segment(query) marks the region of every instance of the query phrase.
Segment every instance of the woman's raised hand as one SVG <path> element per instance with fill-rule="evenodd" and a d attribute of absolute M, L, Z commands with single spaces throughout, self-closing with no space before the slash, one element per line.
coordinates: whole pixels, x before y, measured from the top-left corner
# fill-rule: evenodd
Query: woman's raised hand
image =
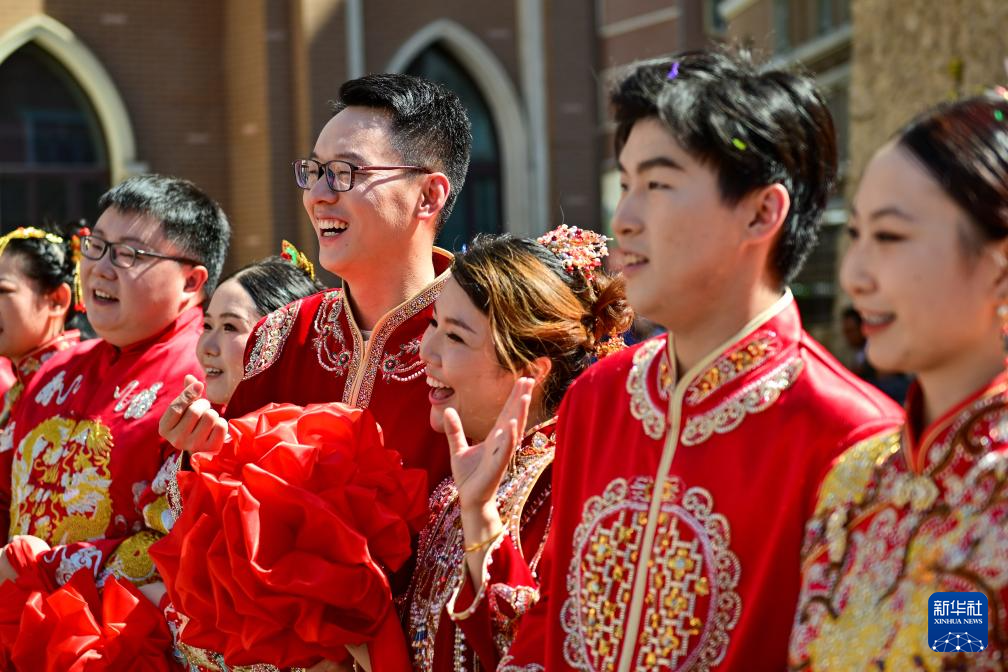
<path fill-rule="evenodd" d="M 470 445 L 465 436 L 461 421 L 455 409 L 447 408 L 444 414 L 444 428 L 450 448 L 452 473 L 459 496 L 459 502 L 463 511 L 478 511 L 493 503 L 498 488 L 514 452 L 522 438 L 527 420 L 534 381 L 531 377 L 518 378 L 491 431 L 482 442 Z"/>

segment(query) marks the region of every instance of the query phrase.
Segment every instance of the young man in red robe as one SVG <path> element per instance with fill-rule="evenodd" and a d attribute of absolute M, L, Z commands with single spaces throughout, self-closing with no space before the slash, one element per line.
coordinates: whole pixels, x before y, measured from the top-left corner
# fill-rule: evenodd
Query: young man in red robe
<path fill-rule="evenodd" d="M 820 481 L 836 455 L 860 439 L 900 420 L 899 408 L 848 372 L 804 332 L 788 285 L 815 243 L 817 226 L 836 174 L 834 126 L 825 104 L 808 79 L 755 66 L 722 53 L 695 52 L 635 65 L 613 90 L 622 197 L 612 222 L 632 307 L 670 331 L 602 361 L 573 383 L 559 412 L 551 537 L 541 567 L 542 599 L 520 624 L 516 642 L 499 670 L 782 670 L 786 664 L 788 638 L 799 587 L 801 540 Z"/>
<path fill-rule="evenodd" d="M 181 391 L 187 375 L 203 376 L 194 349 L 202 328 L 202 303 L 218 279 L 229 242 L 230 226 L 220 207 L 194 185 L 179 179 L 148 175 L 129 178 L 99 199 L 101 213 L 92 232 L 81 239 L 80 277 L 87 316 L 98 337 L 53 355 L 26 386 L 13 414 L 13 478 L 0 486 L 9 491 L 10 510 L 2 513 L 13 539 L 0 556 L 0 582 L 31 571 L 40 585 L 51 591 L 66 583 L 78 570 L 87 569 L 101 584 L 111 576 L 141 585 L 158 580 L 146 549 L 170 528 L 165 490 L 175 450 L 158 436 L 158 420 L 168 405 Z"/>
<path fill-rule="evenodd" d="M 343 83 L 331 118 L 318 137 L 310 158 L 294 161 L 295 180 L 303 191 L 303 203 L 319 241 L 320 264 L 343 279 L 343 287 L 302 299 L 264 318 L 248 341 L 245 376 L 225 410 L 229 419 L 255 411 L 272 402 L 306 404 L 335 401 L 371 409 L 382 428 L 385 444 L 401 452 L 406 466 L 426 469 L 431 490 L 450 474 L 446 439 L 428 426 L 429 401 L 418 345 L 430 319 L 434 302 L 446 278 L 452 256 L 432 246 L 438 231 L 452 210 L 468 167 L 471 133 L 470 121 L 458 97 L 443 86 L 403 74 L 376 74 Z M 202 389 L 198 382 L 186 390 L 162 421 L 162 435 L 183 450 L 215 450 L 222 444 L 227 425 L 200 396 Z"/>

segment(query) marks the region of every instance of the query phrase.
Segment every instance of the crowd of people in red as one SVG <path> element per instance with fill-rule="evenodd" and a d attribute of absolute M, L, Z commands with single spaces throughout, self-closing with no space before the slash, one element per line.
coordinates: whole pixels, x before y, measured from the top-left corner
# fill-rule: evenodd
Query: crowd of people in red
<path fill-rule="evenodd" d="M 998 89 L 921 112 L 873 155 L 852 199 L 841 281 L 860 319 L 871 366 L 914 375 L 905 409 L 846 369 L 806 333 L 789 286 L 811 250 L 837 175 L 836 133 L 815 82 L 726 51 L 695 51 L 632 65 L 618 78 L 610 94 L 622 193 L 609 238 L 564 224 L 535 239 L 482 234 L 454 255 L 433 245 L 464 184 L 473 134 L 460 98 L 440 84 L 401 74 L 371 74 L 345 83 L 308 157 L 292 164 L 319 247 L 317 261 L 284 242 L 280 253 L 221 278 L 231 230 L 223 210 L 190 181 L 157 175 L 132 176 L 103 195 L 92 226 L 20 228 L 0 238 L 0 354 L 13 364 L 0 415 L 0 523 L 8 533 L 0 558 L 0 668 L 14 670 L 633 670 L 817 670 L 1002 669 L 1008 646 L 1008 91 Z M 928 640 L 928 597 L 950 591 L 984 593 L 988 602 L 989 644 L 980 652 L 936 652 Z M 664 327 L 664 333 L 627 347 L 623 340 L 636 314 Z M 315 277 L 315 262 L 341 279 L 340 288 L 325 289 Z"/>

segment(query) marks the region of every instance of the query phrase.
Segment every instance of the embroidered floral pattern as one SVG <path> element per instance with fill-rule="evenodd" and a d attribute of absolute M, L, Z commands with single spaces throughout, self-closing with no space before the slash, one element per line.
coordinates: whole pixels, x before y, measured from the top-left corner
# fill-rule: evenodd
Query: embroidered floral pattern
<path fill-rule="evenodd" d="M 357 353 L 352 357 L 347 347 L 340 319 L 344 309 L 344 295 L 339 289 L 325 293 L 314 318 L 312 344 L 315 350 L 318 363 L 325 370 L 346 376 L 350 369 L 355 368 L 355 363 L 360 360 Z M 347 320 L 351 319 L 348 313 Z"/>
<path fill-rule="evenodd" d="M 910 468 L 902 441 L 906 440 L 897 431 L 873 437 L 852 447 L 839 459 L 823 483 L 815 513 L 807 527 L 802 588 L 791 641 L 790 662 L 797 669 L 943 669 L 951 657 L 931 651 L 927 644 L 927 612 L 929 595 L 941 591 L 982 591 L 990 596 L 991 623 L 1005 623 L 1008 613 L 1001 597 L 1008 583 L 1008 455 L 1005 450 L 1006 399 L 1001 394 L 979 400 L 934 433 L 932 442 L 920 447 L 926 461 L 920 473 Z M 1001 627 L 992 627 L 988 649 L 970 656 L 967 667 L 978 670 L 1000 670 L 1008 645 Z"/>
<path fill-rule="evenodd" d="M 533 663 L 522 665 L 516 665 L 512 663 L 514 657 L 507 655 L 501 659 L 497 668 L 497 672 L 544 672 L 545 668 L 541 664 Z"/>
<path fill-rule="evenodd" d="M 741 601 L 736 591 L 742 567 L 730 546 L 730 529 L 726 517 L 714 512 L 712 494 L 700 487 L 687 488 L 678 477 L 670 477 L 663 486 L 654 546 L 649 561 L 641 567 L 641 553 L 655 481 L 642 475 L 629 482 L 622 478 L 612 481 L 601 495 L 586 500 L 581 521 L 574 533 L 572 560 L 566 577 L 569 596 L 562 606 L 560 620 L 566 635 L 563 652 L 566 662 L 575 669 L 588 671 L 614 669 L 619 665 L 624 638 L 632 636 L 639 642 L 629 669 L 710 670 L 724 658 L 730 634 L 741 614 Z M 636 574 L 641 570 L 648 572 L 639 633 L 627 633 Z"/>
<path fill-rule="evenodd" d="M 662 355 L 667 343 L 664 340 L 657 339 L 645 342 L 633 356 L 633 363 L 626 382 L 626 390 L 630 394 L 631 404 L 630 410 L 634 418 L 642 422 L 646 436 L 659 441 L 666 431 L 666 409 L 657 405 L 651 395 L 648 385 L 648 375 L 655 369 L 659 376 L 659 388 L 666 394 L 671 384 L 670 375 L 668 381 L 662 381 L 660 367 L 654 367 L 654 360 Z"/>
<path fill-rule="evenodd" d="M 804 368 L 802 360 L 796 357 L 783 364 L 761 378 L 750 384 L 710 411 L 689 418 L 681 434 L 681 444 L 689 446 L 697 445 L 706 441 L 715 433 L 726 434 L 737 428 L 748 415 L 764 411 L 775 403 L 782 393 L 793 385 Z"/>
<path fill-rule="evenodd" d="M 249 354 L 244 373 L 244 381 L 261 373 L 274 364 L 282 352 L 301 306 L 302 299 L 270 313 L 255 332 L 255 341 Z"/>
<path fill-rule="evenodd" d="M 386 355 L 381 366 L 383 379 L 387 381 L 408 382 L 417 379 L 425 373 L 425 366 L 419 356 L 421 338 L 415 338 L 399 347 L 399 352 L 394 354 L 390 353 Z"/>
<path fill-rule="evenodd" d="M 425 290 L 408 301 L 384 319 L 372 335 L 368 348 L 368 361 L 364 363 L 365 371 L 355 399 L 348 400 L 349 403 L 358 407 L 368 407 L 380 366 L 379 363 L 385 361 L 386 356 L 384 350 L 389 339 L 400 326 L 433 303 L 440 293 L 446 278 L 435 282 Z M 354 361 L 358 361 L 358 355 L 355 351 Z M 422 375 L 422 364 L 419 371 L 416 375 Z M 401 349 L 396 355 L 402 356 Z"/>
<path fill-rule="evenodd" d="M 686 394 L 687 404 L 695 405 L 706 399 L 723 386 L 758 367 L 780 351 L 781 343 L 776 333 L 770 330 L 765 330 L 756 333 L 734 349 L 722 355 L 702 374 L 691 383 Z"/>

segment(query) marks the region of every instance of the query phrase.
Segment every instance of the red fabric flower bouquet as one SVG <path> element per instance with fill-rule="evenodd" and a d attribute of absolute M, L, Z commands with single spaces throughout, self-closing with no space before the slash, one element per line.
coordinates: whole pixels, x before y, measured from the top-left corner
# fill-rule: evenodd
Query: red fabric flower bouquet
<path fill-rule="evenodd" d="M 51 591 L 34 581 L 30 571 L 25 571 L 20 580 L 0 583 L 0 669 L 24 672 L 112 672 L 125 669 L 158 672 L 179 669 L 171 660 L 172 639 L 161 611 L 127 581 L 109 578 L 99 591 L 91 569 L 85 568 L 75 573 L 65 585 Z M 27 570 L 35 554 L 15 539 L 13 553 L 22 556 Z"/>
<path fill-rule="evenodd" d="M 192 455 L 193 471 L 178 473 L 184 511 L 169 535 L 151 548 L 151 555 L 162 575 L 175 608 L 189 617 L 180 637 L 188 645 L 221 652 L 230 666 L 267 662 L 279 667 L 308 666 L 321 659 L 345 659 L 345 645 L 382 641 L 371 653 L 375 670 L 410 666 L 387 578 L 411 556 L 411 536 L 425 524 L 427 514 L 426 475 L 422 470 L 403 468 L 398 452 L 383 447 L 380 429 L 368 411 L 337 404 L 301 406 L 275 404 L 230 423 L 230 437 L 220 453 Z"/>

